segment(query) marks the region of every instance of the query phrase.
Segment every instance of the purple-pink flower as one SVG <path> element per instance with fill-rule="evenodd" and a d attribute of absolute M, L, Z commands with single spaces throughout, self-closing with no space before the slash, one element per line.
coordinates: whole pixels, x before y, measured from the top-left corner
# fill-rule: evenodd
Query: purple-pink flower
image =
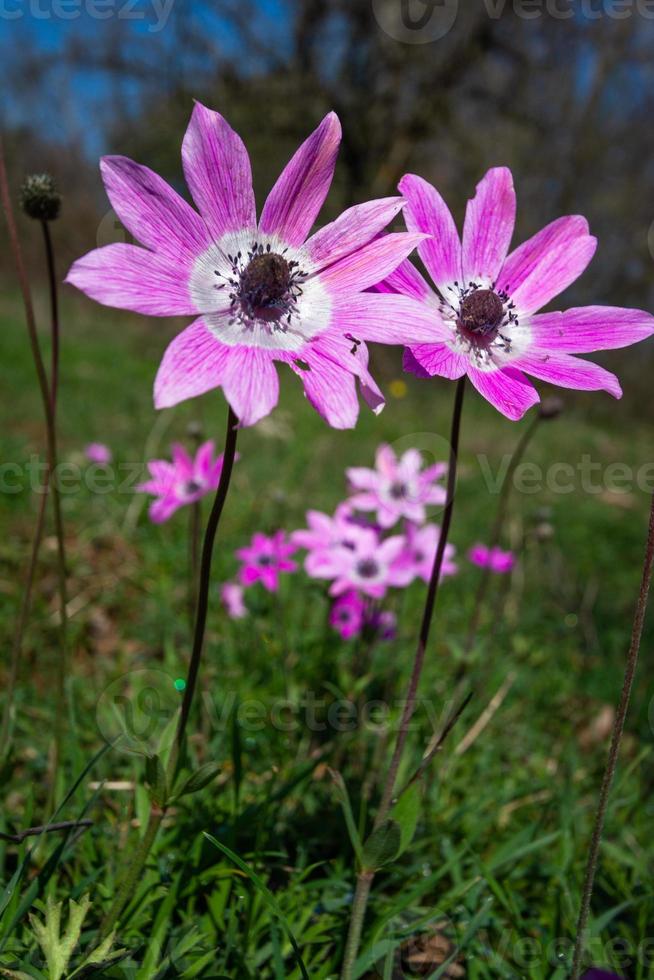
<path fill-rule="evenodd" d="M 155 405 L 161 409 L 220 386 L 242 425 L 253 425 L 276 406 L 279 387 L 276 362 L 286 363 L 301 379 L 308 401 L 336 428 L 353 428 L 358 415 L 357 378 L 366 402 L 379 411 L 384 399 L 369 372 L 365 341 L 409 345 L 431 340 L 434 315 L 428 306 L 409 297 L 365 292 L 395 269 L 424 237 L 423 233 L 380 234 L 404 206 L 402 198 L 393 197 L 357 205 L 310 236 L 331 184 L 341 137 L 340 120 L 331 112 L 296 152 L 270 192 L 257 221 L 249 156 L 243 143 L 221 115 L 196 103 L 182 146 L 183 169 L 197 212 L 152 170 L 121 156 L 107 156 L 100 163 L 108 196 L 122 223 L 144 247 L 119 242 L 96 249 L 74 263 L 66 280 L 100 303 L 153 316 L 195 316 L 196 320 L 172 341 L 164 356 L 155 381 Z"/>
<path fill-rule="evenodd" d="M 498 547 L 490 548 L 483 544 L 477 543 L 469 550 L 468 557 L 471 562 L 479 567 L 486 568 L 497 574 L 505 574 L 511 571 L 515 564 L 515 555 L 510 551 L 504 551 Z"/>
<path fill-rule="evenodd" d="M 220 590 L 221 599 L 226 610 L 230 618 L 235 619 L 241 619 L 246 617 L 248 613 L 244 600 L 244 590 L 243 586 L 235 582 L 228 582 L 223 584 Z"/>
<path fill-rule="evenodd" d="M 419 254 L 437 290 L 433 290 L 410 262 L 405 262 L 377 288 L 421 299 L 432 313 L 432 337 L 428 343 L 410 344 L 405 352 L 405 369 L 423 377 L 438 375 L 453 380 L 467 374 L 474 387 L 505 416 L 516 421 L 540 399 L 527 375 L 565 388 L 607 391 L 618 399 L 622 394 L 618 379 L 599 365 L 574 355 L 628 346 L 654 334 L 654 317 L 640 310 L 593 306 L 543 314 L 537 312 L 575 281 L 591 262 L 597 244 L 582 216 L 566 216 L 554 221 L 509 254 L 515 223 L 516 199 L 511 172 L 505 167 L 490 170 L 477 187 L 476 197 L 468 203 L 462 241 L 446 203 L 435 188 L 417 175 L 405 175 L 399 187 L 407 202 L 404 214 L 409 230 L 430 235 L 417 245 Z"/>
<path fill-rule="evenodd" d="M 107 445 L 97 442 L 92 442 L 86 446 L 84 452 L 89 462 L 101 465 L 106 465 L 110 463 L 113 457 L 111 449 Z"/>
<path fill-rule="evenodd" d="M 330 595 L 337 596 L 354 589 L 371 598 L 383 598 L 389 588 L 405 584 L 405 577 L 400 559 L 404 546 L 404 539 L 400 534 L 380 541 L 376 533 L 361 529 L 363 533 L 354 540 L 352 548 L 336 547 L 323 554 L 310 573 L 315 577 L 331 580 Z"/>
<path fill-rule="evenodd" d="M 366 606 L 365 601 L 355 590 L 349 590 L 336 598 L 330 610 L 329 619 L 330 625 L 340 634 L 343 639 L 350 639 L 362 631 L 365 621 Z"/>
<path fill-rule="evenodd" d="M 236 554 L 242 564 L 239 573 L 240 582 L 245 586 L 250 586 L 259 581 L 269 592 L 276 592 L 279 587 L 280 573 L 296 571 L 297 565 L 290 557 L 297 549 L 297 545 L 287 540 L 285 532 L 280 530 L 269 536 L 258 532 L 253 535 L 250 545 L 244 548 L 237 550 Z"/>
<path fill-rule="evenodd" d="M 345 502 L 338 507 L 333 518 L 319 511 L 309 511 L 306 516 L 308 528 L 292 532 L 291 541 L 299 548 L 306 549 L 305 569 L 311 577 L 322 577 L 323 565 L 332 568 L 332 552 L 344 549 L 348 553 L 363 547 L 374 548 L 378 539 L 376 528 L 364 525 L 354 517 L 349 503 Z"/>
<path fill-rule="evenodd" d="M 446 496 L 444 488 L 438 483 L 448 470 L 446 464 L 438 463 L 423 469 L 423 459 L 418 449 L 409 449 L 398 458 L 391 446 L 381 445 L 376 452 L 375 469 L 360 467 L 347 469 L 347 475 L 353 494 L 349 502 L 352 507 L 364 511 L 374 511 L 381 528 L 391 528 L 401 517 L 421 524 L 426 518 L 425 506 L 444 503 Z"/>
<path fill-rule="evenodd" d="M 154 523 L 166 522 L 176 510 L 185 505 L 195 503 L 218 486 L 222 469 L 223 459 L 222 455 L 216 457 L 213 441 L 209 440 L 199 447 L 195 456 L 191 456 L 181 444 L 172 445 L 172 461 L 158 459 L 147 463 L 151 478 L 137 486 L 137 490 L 153 495 L 156 499 L 152 503 L 149 509 L 149 516 Z"/>
<path fill-rule="evenodd" d="M 433 524 L 427 524 L 420 527 L 412 524 L 407 524 L 405 532 L 405 546 L 401 555 L 400 564 L 405 573 L 405 585 L 411 584 L 417 577 L 429 583 L 440 535 L 440 528 Z M 454 546 L 448 543 L 445 548 L 441 570 L 441 577 L 451 576 L 457 573 L 458 568 L 454 560 L 456 550 Z"/>

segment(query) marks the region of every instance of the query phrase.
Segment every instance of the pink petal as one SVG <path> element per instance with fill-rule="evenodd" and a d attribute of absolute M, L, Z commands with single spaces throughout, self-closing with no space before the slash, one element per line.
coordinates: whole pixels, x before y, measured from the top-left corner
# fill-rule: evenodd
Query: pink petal
<path fill-rule="evenodd" d="M 316 269 L 320 269 L 362 247 L 383 231 L 403 206 L 404 202 L 401 197 L 390 197 L 354 206 L 344 212 L 334 221 L 320 229 L 306 243 L 306 249 Z"/>
<path fill-rule="evenodd" d="M 539 401 L 538 394 L 527 378 L 518 371 L 512 368 L 499 369 L 491 372 L 483 372 L 469 366 L 468 373 L 470 380 L 479 393 L 504 415 L 510 419 L 516 421 L 523 417 L 526 411 Z"/>
<path fill-rule="evenodd" d="M 576 280 L 587 267 L 596 250 L 597 240 L 588 234 L 588 225 L 585 219 L 579 216 L 567 216 L 554 221 L 516 249 L 506 260 L 498 280 L 497 288 L 509 294 L 520 312 L 528 314 L 537 311 Z"/>
<path fill-rule="evenodd" d="M 507 255 L 514 229 L 516 210 L 516 199 L 511 171 L 504 167 L 489 170 L 478 186 L 475 198 L 468 202 L 464 226 L 462 254 L 463 280 L 466 285 L 471 282 L 493 283 L 497 278 Z"/>
<path fill-rule="evenodd" d="M 270 352 L 259 348 L 235 347 L 230 349 L 223 376 L 222 385 L 226 398 L 237 416 L 241 426 L 251 426 L 269 414 L 277 404 L 279 393 L 279 383 L 277 370 Z"/>
<path fill-rule="evenodd" d="M 368 349 L 364 343 L 355 345 L 352 340 L 339 333 L 330 330 L 316 337 L 312 344 L 312 348 L 334 361 L 338 367 L 342 367 L 356 376 L 359 380 L 361 394 L 369 408 L 377 415 L 384 409 L 385 401 L 383 394 L 368 369 Z"/>
<path fill-rule="evenodd" d="M 183 142 L 182 157 L 185 176 L 195 202 L 213 236 L 218 239 L 227 232 L 256 227 L 256 212 L 250 163 L 246 148 L 240 138 L 221 115 L 196 102 Z"/>
<path fill-rule="evenodd" d="M 332 112 L 327 115 L 320 125 L 300 147 L 284 170 L 268 196 L 262 212 L 259 227 L 266 234 L 278 236 L 289 245 L 299 245 L 304 242 L 322 206 L 332 181 L 341 135 L 341 127 L 337 116 Z"/>
<path fill-rule="evenodd" d="M 172 455 L 173 463 L 179 477 L 181 477 L 183 480 L 190 479 L 193 473 L 193 461 L 186 449 L 181 444 L 175 443 L 172 447 Z"/>
<path fill-rule="evenodd" d="M 427 282 L 409 260 L 405 260 L 381 282 L 376 284 L 375 290 L 379 292 L 404 294 L 419 300 L 436 300 L 435 295 Z"/>
<path fill-rule="evenodd" d="M 421 234 L 396 233 L 381 236 L 320 272 L 320 280 L 332 294 L 358 292 L 373 286 L 392 272 L 414 249 L 423 238 Z"/>
<path fill-rule="evenodd" d="M 405 350 L 403 364 L 404 370 L 415 374 L 419 377 L 427 378 L 436 375 L 452 380 L 457 380 L 466 373 L 469 361 L 462 355 L 454 352 L 445 344 L 419 344 Z"/>
<path fill-rule="evenodd" d="M 165 316 L 186 315 L 197 313 L 188 290 L 188 270 L 179 256 L 175 265 L 170 259 L 130 244 L 114 243 L 92 251 L 76 261 L 69 271 L 65 281 L 75 286 L 91 298 L 105 305 L 153 316 Z"/>
<path fill-rule="evenodd" d="M 423 232 L 433 237 L 422 242 L 418 247 L 419 254 L 435 284 L 441 289 L 462 279 L 462 249 L 456 225 L 449 209 L 438 191 L 430 184 L 418 176 L 407 173 L 400 182 L 399 189 L 408 202 L 404 215 L 408 230 Z"/>
<path fill-rule="evenodd" d="M 308 370 L 303 370 L 291 361 L 291 366 L 302 381 L 306 397 L 313 406 L 333 428 L 342 429 L 354 428 L 359 412 L 359 408 L 354 375 L 318 350 L 312 351 Z"/>
<path fill-rule="evenodd" d="M 617 377 L 595 363 L 567 354 L 535 354 L 521 356 L 514 363 L 516 367 L 541 380 L 566 388 L 581 390 L 605 390 L 618 399 L 622 397 L 622 390 Z"/>
<path fill-rule="evenodd" d="M 168 347 L 161 362 L 155 381 L 154 392 L 155 407 L 159 409 L 172 406 L 186 399 L 205 393 L 221 384 L 230 351 L 228 347 L 219 343 L 200 318 L 175 337 Z"/>
<path fill-rule="evenodd" d="M 336 302 L 333 313 L 333 325 L 343 333 L 358 339 L 388 344 L 412 345 L 423 342 L 438 342 L 446 335 L 447 329 L 439 318 L 436 310 L 407 296 L 387 293 L 364 293 Z"/>
<path fill-rule="evenodd" d="M 211 241 L 206 225 L 198 213 L 160 177 L 150 169 L 122 156 L 104 156 L 100 165 L 106 191 L 113 207 L 124 226 L 142 244 L 178 262 L 180 254 L 189 262 L 208 247 Z"/>
<path fill-rule="evenodd" d="M 195 475 L 203 479 L 209 480 L 212 474 L 214 467 L 214 458 L 215 446 L 213 440 L 208 440 L 199 447 L 196 454 L 193 466 Z"/>
<path fill-rule="evenodd" d="M 564 353 L 585 353 L 601 350 L 622 348 L 645 339 L 654 334 L 654 316 L 641 310 L 599 306 L 570 309 L 562 313 L 541 314 L 533 317 L 530 324 L 534 334 L 534 344 L 538 349 Z"/>
<path fill-rule="evenodd" d="M 180 502 L 173 494 L 168 494 L 152 502 L 149 508 L 149 516 L 152 522 L 157 524 L 166 522 L 181 506 Z"/>

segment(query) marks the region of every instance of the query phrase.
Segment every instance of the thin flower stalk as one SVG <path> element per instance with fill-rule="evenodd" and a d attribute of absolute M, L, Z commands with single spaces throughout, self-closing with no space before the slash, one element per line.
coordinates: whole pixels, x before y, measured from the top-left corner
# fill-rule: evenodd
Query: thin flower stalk
<path fill-rule="evenodd" d="M 184 759 L 186 730 L 192 707 L 200 666 L 207 620 L 213 551 L 217 532 L 229 488 L 235 458 L 238 427 L 238 420 L 231 407 L 228 411 L 225 445 L 221 473 L 214 501 L 205 532 L 201 556 L 193 646 L 175 738 L 168 761 L 166 774 L 168 787 L 173 786 L 180 762 Z M 101 926 L 100 939 L 109 935 L 118 921 L 133 891 L 134 886 L 144 867 L 167 809 L 166 801 L 152 801 L 146 832 L 130 863 L 112 904 Z"/>
<path fill-rule="evenodd" d="M 465 388 L 465 375 L 457 383 L 451 429 L 449 462 L 446 495 L 441 532 L 426 597 L 416 653 L 404 705 L 396 743 L 387 774 L 373 828 L 378 828 L 387 817 L 392 807 L 395 787 L 412 717 L 415 711 L 418 687 L 422 672 L 447 544 L 452 517 L 456 485 L 457 465 L 461 420 Z M 359 949 L 365 914 L 375 873 L 373 869 L 362 868 L 358 876 L 340 980 L 351 980 Z"/>
<path fill-rule="evenodd" d="M 602 781 L 588 855 L 582 891 L 581 905 L 577 923 L 571 980 L 579 980 L 581 970 L 588 922 L 596 872 L 611 788 L 617 767 L 621 743 L 637 666 L 654 565 L 654 498 L 653 494 L 650 515 L 647 541 L 640 589 L 634 619 L 623 684 L 612 732 L 607 762 Z"/>
<path fill-rule="evenodd" d="M 55 416 L 56 401 L 55 396 L 58 369 L 54 372 L 52 388 L 49 383 L 39 341 L 29 282 L 15 222 L 4 157 L 3 143 L 0 136 L 0 194 L 8 228 L 10 244 L 24 305 L 28 335 L 45 415 L 47 447 L 47 467 L 46 484 L 37 520 L 27 580 L 29 591 L 24 598 L 19 617 L 15 645 L 16 669 L 17 674 L 24 629 L 29 613 L 37 556 L 43 529 L 46 496 L 49 489 L 52 495 L 56 531 L 58 540 L 58 559 L 60 610 L 60 660 L 67 665 L 67 604 L 63 542 L 63 523 L 61 513 L 61 501 L 56 479 L 52 479 L 57 463 L 57 446 Z M 51 785 L 56 783 L 56 775 L 61 757 L 59 732 L 56 732 Z M 53 340 L 58 331 L 58 312 L 55 295 L 52 307 L 53 327 Z M 51 272 L 50 277 L 51 298 L 56 291 L 56 285 Z M 58 341 L 53 347 L 53 358 L 58 356 Z M 5 719 L 3 719 L 3 744 L 5 735 Z M 54 268 L 48 256 L 49 270 Z"/>

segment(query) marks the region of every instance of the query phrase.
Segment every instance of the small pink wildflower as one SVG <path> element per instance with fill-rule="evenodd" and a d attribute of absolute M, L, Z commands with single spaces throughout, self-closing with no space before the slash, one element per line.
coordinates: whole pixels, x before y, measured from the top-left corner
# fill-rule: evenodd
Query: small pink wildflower
<path fill-rule="evenodd" d="M 440 528 L 433 524 L 427 524 L 421 527 L 409 523 L 406 528 L 405 547 L 401 556 L 400 563 L 406 574 L 405 584 L 409 584 L 418 577 L 429 583 L 440 535 Z M 454 561 L 456 550 L 454 546 L 448 543 L 445 549 L 441 571 L 442 578 L 456 574 L 458 567 Z"/>
<path fill-rule="evenodd" d="M 247 617 L 248 611 L 244 601 L 244 590 L 243 586 L 235 582 L 228 582 L 223 584 L 220 590 L 221 599 L 226 610 L 230 618 L 235 619 L 241 619 Z"/>
<path fill-rule="evenodd" d="M 394 612 L 387 610 L 379 610 L 373 612 L 369 618 L 367 624 L 375 633 L 378 639 L 385 642 L 391 641 L 395 639 L 397 635 L 397 618 Z"/>
<path fill-rule="evenodd" d="M 172 446 L 172 461 L 159 459 L 150 461 L 147 465 L 152 478 L 138 485 L 136 490 L 156 496 L 149 509 L 150 519 L 156 523 L 166 522 L 179 507 L 196 502 L 217 488 L 222 470 L 222 456 L 214 457 L 214 443 L 210 440 L 201 445 L 193 458 L 182 445 L 176 444 Z"/>
<path fill-rule="evenodd" d="M 566 216 L 554 221 L 509 254 L 516 216 L 516 199 L 511 172 L 503 167 L 490 170 L 478 185 L 476 197 L 468 203 L 462 241 L 448 207 L 436 189 L 418 175 L 403 176 L 399 188 L 407 203 L 404 213 L 408 229 L 431 235 L 418 244 L 418 252 L 437 290 L 433 290 L 412 264 L 405 260 L 377 289 L 421 299 L 432 313 L 432 337 L 427 344 L 407 345 L 404 368 L 421 377 L 439 376 L 455 381 L 466 374 L 477 391 L 509 419 L 517 420 L 540 399 L 527 375 L 569 389 L 606 391 L 618 398 L 623 394 L 617 378 L 599 365 L 574 355 L 629 346 L 654 334 L 654 316 L 640 310 L 592 306 L 542 314 L 537 312 L 574 282 L 587 268 L 598 246 L 583 216 Z"/>
<path fill-rule="evenodd" d="M 423 469 L 423 458 L 417 449 L 409 449 L 398 458 L 390 446 L 382 444 L 376 452 L 376 469 L 360 467 L 347 469 L 347 476 L 355 495 L 350 499 L 351 506 L 364 511 L 375 511 L 381 528 L 391 528 L 401 517 L 419 523 L 424 522 L 426 515 L 425 506 L 445 503 L 446 496 L 444 488 L 438 484 L 448 470 L 446 464 L 438 463 Z"/>
<path fill-rule="evenodd" d="M 358 417 L 357 380 L 365 400 L 377 412 L 385 401 L 368 368 L 367 341 L 406 346 L 431 340 L 433 312 L 409 296 L 376 294 L 366 291 L 393 271 L 425 236 L 420 232 L 381 234 L 405 204 L 396 196 L 357 205 L 310 235 L 332 182 L 342 131 L 336 114 L 329 113 L 293 156 L 275 184 L 257 218 L 249 156 L 241 139 L 220 114 L 196 102 L 182 145 L 184 174 L 197 211 L 152 170 L 121 156 L 104 156 L 100 166 L 108 197 L 120 220 L 143 247 L 119 242 L 96 249 L 74 262 L 66 280 L 100 303 L 150 316 L 192 316 L 196 319 L 172 341 L 164 355 L 155 382 L 155 406 L 162 409 L 220 386 L 242 426 L 252 425 L 270 413 L 279 399 L 277 364 L 285 364 L 301 379 L 307 399 L 334 428 L 352 428 Z"/>
<path fill-rule="evenodd" d="M 305 561 L 305 571 L 312 577 L 324 577 L 322 573 L 323 567 L 331 567 L 333 551 L 340 549 L 350 552 L 366 544 L 370 547 L 375 547 L 377 540 L 377 534 L 374 528 L 364 525 L 353 516 L 347 502 L 339 506 L 333 517 L 317 511 L 309 511 L 306 516 L 308 527 L 291 533 L 291 540 L 296 546 L 307 550 Z"/>
<path fill-rule="evenodd" d="M 289 558 L 297 549 L 297 545 L 292 542 L 287 541 L 285 532 L 280 530 L 270 537 L 258 532 L 253 535 L 250 545 L 244 548 L 237 550 L 236 554 L 242 563 L 239 575 L 241 583 L 246 586 L 250 586 L 259 581 L 270 592 L 276 592 L 279 587 L 279 577 L 282 572 L 294 572 L 297 568 L 297 564 Z"/>
<path fill-rule="evenodd" d="M 340 634 L 343 639 L 350 639 L 362 631 L 364 625 L 366 605 L 361 596 L 354 590 L 349 590 L 338 597 L 334 602 L 331 608 L 329 618 L 330 625 Z"/>
<path fill-rule="evenodd" d="M 505 574 L 509 572 L 513 569 L 516 560 L 514 554 L 510 551 L 504 551 L 498 547 L 493 548 L 489 548 L 485 545 L 478 543 L 471 548 L 468 554 L 469 560 L 474 564 L 480 567 L 490 569 L 493 573 L 500 574 Z"/>
<path fill-rule="evenodd" d="M 338 596 L 352 589 L 372 598 L 383 598 L 389 587 L 404 585 L 404 574 L 399 561 L 405 542 L 403 536 L 394 536 L 380 542 L 375 532 L 362 530 L 362 535 L 355 540 L 351 548 L 335 548 L 323 554 L 320 564 L 312 571 L 313 577 L 333 580 L 329 591 L 331 595 Z"/>
<path fill-rule="evenodd" d="M 106 465 L 112 462 L 113 456 L 111 449 L 107 445 L 97 442 L 92 442 L 86 446 L 84 451 L 87 459 L 92 463 L 100 465 Z"/>

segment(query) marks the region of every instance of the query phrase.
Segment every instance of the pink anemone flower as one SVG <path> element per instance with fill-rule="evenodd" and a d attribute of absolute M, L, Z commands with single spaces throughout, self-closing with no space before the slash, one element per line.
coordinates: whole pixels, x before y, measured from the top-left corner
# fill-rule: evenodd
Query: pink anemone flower
<path fill-rule="evenodd" d="M 349 590 L 337 598 L 332 605 L 329 616 L 329 623 L 345 640 L 350 639 L 362 631 L 365 621 L 366 603 L 355 590 Z"/>
<path fill-rule="evenodd" d="M 467 375 L 479 393 L 509 419 L 518 420 L 540 397 L 526 375 L 566 388 L 585 390 L 605 390 L 618 399 L 622 393 L 617 377 L 596 364 L 573 355 L 625 347 L 654 334 L 654 317 L 640 310 L 593 306 L 540 314 L 539 310 L 581 276 L 593 257 L 597 244 L 583 216 L 560 217 L 509 254 L 516 213 L 516 199 L 511 172 L 504 167 L 490 170 L 477 187 L 476 197 L 468 203 L 462 241 L 448 207 L 436 189 L 417 175 L 406 175 L 398 185 L 407 202 L 404 214 L 409 230 L 425 232 L 432 236 L 418 245 L 419 254 L 438 292 L 433 290 L 410 262 L 405 262 L 377 288 L 421 299 L 432 312 L 432 337 L 428 343 L 410 344 L 405 352 L 404 368 L 424 378 L 436 375 L 454 380 Z"/>
<path fill-rule="evenodd" d="M 307 399 L 334 428 L 353 428 L 358 417 L 357 378 L 366 402 L 377 412 L 383 405 L 383 396 L 369 373 L 365 341 L 409 345 L 431 339 L 431 310 L 407 296 L 383 296 L 365 291 L 393 271 L 424 237 L 423 232 L 380 235 L 405 203 L 397 196 L 354 206 L 310 236 L 332 181 L 341 134 L 339 119 L 331 112 L 298 149 L 272 189 L 257 220 L 250 162 L 245 145 L 221 115 L 196 102 L 182 145 L 183 169 L 197 212 L 152 170 L 121 156 L 103 157 L 100 167 L 109 199 L 120 220 L 143 247 L 117 242 L 92 251 L 73 264 L 66 280 L 100 303 L 153 316 L 195 316 L 196 320 L 174 339 L 165 353 L 155 381 L 155 406 L 162 409 L 220 386 L 241 425 L 252 425 L 271 412 L 278 400 L 279 383 L 275 362 L 285 363 L 301 378 Z"/>
<path fill-rule="evenodd" d="M 419 450 L 410 449 L 398 458 L 390 446 L 382 444 L 376 452 L 376 469 L 360 467 L 347 469 L 347 476 L 354 494 L 350 500 L 350 505 L 364 511 L 376 511 L 377 519 L 382 528 L 391 528 L 401 517 L 421 524 L 425 519 L 427 505 L 443 504 L 446 498 L 445 489 L 436 483 L 447 473 L 447 464 L 438 463 L 422 470 L 423 460 Z"/>
<path fill-rule="evenodd" d="M 468 557 L 471 563 L 483 568 L 487 568 L 494 573 L 499 574 L 507 574 L 512 570 L 515 564 L 515 555 L 510 551 L 504 551 L 498 547 L 489 548 L 485 545 L 478 543 L 473 546 L 468 553 Z"/>
<path fill-rule="evenodd" d="M 245 586 L 250 586 L 259 581 L 269 593 L 278 591 L 280 574 L 284 572 L 294 572 L 297 568 L 296 563 L 289 558 L 296 551 L 297 546 L 291 542 L 287 541 L 285 532 L 280 530 L 270 537 L 258 532 L 253 535 L 250 545 L 244 548 L 237 550 L 236 554 L 242 563 L 239 575 L 241 583 Z"/>
<path fill-rule="evenodd" d="M 236 582 L 226 582 L 221 586 L 220 593 L 222 602 L 230 618 L 235 619 L 242 619 L 246 617 L 248 613 L 247 607 L 244 602 L 244 587 Z"/>
<path fill-rule="evenodd" d="M 106 445 L 98 442 L 94 442 L 87 445 L 84 450 L 86 458 L 92 463 L 100 465 L 107 465 L 112 462 L 113 457 L 112 450 Z"/>
<path fill-rule="evenodd" d="M 405 547 L 401 556 L 400 563 L 404 570 L 406 578 L 405 582 L 406 586 L 418 578 L 430 582 L 433 565 L 440 536 L 440 528 L 433 524 L 427 524 L 421 527 L 408 523 L 406 530 Z M 456 574 L 458 567 L 454 560 L 456 552 L 455 546 L 448 543 L 445 548 L 441 573 L 442 578 Z"/>
<path fill-rule="evenodd" d="M 321 573 L 324 563 L 331 567 L 331 551 L 341 549 L 352 552 L 363 544 L 374 547 L 378 539 L 376 530 L 371 527 L 366 527 L 353 517 L 349 503 L 342 503 L 337 509 L 333 518 L 319 511 L 308 511 L 306 515 L 308 527 L 292 532 L 291 541 L 298 547 L 307 550 L 305 569 L 311 577 L 323 577 Z"/>
<path fill-rule="evenodd" d="M 329 591 L 332 596 L 337 596 L 353 589 L 370 598 L 383 598 L 389 587 L 402 586 L 406 581 L 399 559 L 405 543 L 403 536 L 397 535 L 380 542 L 377 535 L 372 532 L 364 532 L 353 544 L 351 548 L 335 548 L 323 554 L 320 563 L 312 571 L 313 577 L 333 580 Z"/>
<path fill-rule="evenodd" d="M 184 447 L 178 444 L 172 445 L 172 462 L 160 459 L 147 462 L 151 479 L 138 485 L 136 490 L 156 496 L 149 509 L 150 519 L 156 523 L 162 523 L 168 520 L 176 510 L 183 506 L 197 502 L 208 493 L 216 489 L 219 483 L 223 462 L 223 456 L 214 457 L 214 442 L 210 440 L 199 447 L 194 457 L 191 457 Z"/>

